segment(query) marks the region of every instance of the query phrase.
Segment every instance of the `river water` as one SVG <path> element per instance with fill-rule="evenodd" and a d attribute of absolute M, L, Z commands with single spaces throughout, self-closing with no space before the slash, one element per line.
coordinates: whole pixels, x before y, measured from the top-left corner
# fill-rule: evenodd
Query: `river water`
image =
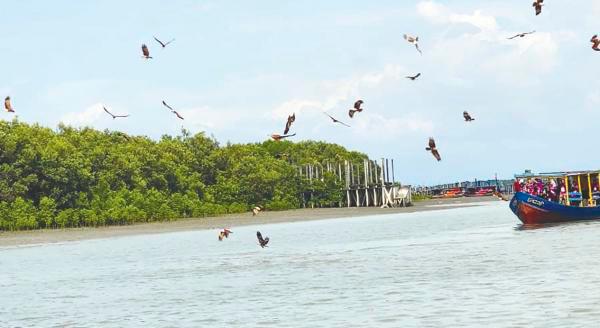
<path fill-rule="evenodd" d="M 475 207 L 405 214 L 240 227 L 226 241 L 218 242 L 216 231 L 197 231 L 124 237 L 39 246 L 0 249 L 0 327 L 368 327 L 597 327 L 600 321 L 600 222 L 567 224 L 529 230 L 521 229 L 505 202 L 494 202 Z M 256 229 L 271 238 L 270 247 L 262 249 L 256 244 Z"/>

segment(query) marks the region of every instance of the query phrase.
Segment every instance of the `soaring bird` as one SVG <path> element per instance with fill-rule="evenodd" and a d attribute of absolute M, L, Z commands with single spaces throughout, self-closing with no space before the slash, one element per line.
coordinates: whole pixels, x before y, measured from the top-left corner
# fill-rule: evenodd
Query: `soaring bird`
<path fill-rule="evenodd" d="M 268 247 L 267 245 L 269 242 L 269 237 L 267 237 L 263 239 L 262 234 L 261 235 L 260 231 L 257 231 L 257 237 L 259 244 L 262 248 L 267 247 Z"/>
<path fill-rule="evenodd" d="M 595 35 L 591 38 L 590 42 L 592 43 L 592 49 L 596 51 L 600 51 L 600 38 L 599 40 L 598 35 Z"/>
<path fill-rule="evenodd" d="M 421 73 L 419 73 L 413 76 L 406 76 L 406 78 L 411 79 L 413 81 L 417 79 L 417 78 L 421 76 Z"/>
<path fill-rule="evenodd" d="M 532 34 L 536 32 L 534 29 L 533 31 L 529 32 L 520 33 L 508 38 L 507 39 L 511 40 L 518 37 L 522 38 L 526 36 L 527 35 Z"/>
<path fill-rule="evenodd" d="M 322 112 L 326 115 L 335 123 L 338 123 L 343 125 L 347 127 L 351 127 L 350 126 L 343 122 L 336 119 L 330 115 L 325 112 Z"/>
<path fill-rule="evenodd" d="M 10 96 L 7 96 L 5 99 L 4 103 L 5 109 L 8 112 L 14 113 L 15 112 L 13 108 L 12 107 L 11 103 Z"/>
<path fill-rule="evenodd" d="M 285 138 L 291 137 L 296 135 L 295 132 L 294 134 L 286 135 L 272 134 L 271 137 L 273 140 L 278 141 L 279 141 Z"/>
<path fill-rule="evenodd" d="M 430 151 L 432 154 L 437 160 L 437 161 L 441 161 L 441 157 L 436 147 L 434 139 L 430 137 L 429 140 L 429 147 L 425 147 L 426 151 Z"/>
<path fill-rule="evenodd" d="M 284 131 L 284 135 L 288 133 L 291 127 L 292 123 L 296 122 L 295 121 L 295 113 L 293 114 L 288 116 L 286 124 Z"/>
<path fill-rule="evenodd" d="M 184 120 L 184 118 L 176 111 L 163 100 L 162 102 L 163 106 L 164 106 L 169 109 L 172 113 L 176 115 L 179 119 Z"/>
<path fill-rule="evenodd" d="M 155 41 L 156 40 L 162 47 L 163 48 L 164 48 L 169 44 L 175 40 L 176 39 L 173 39 L 165 43 L 162 42 L 162 41 L 155 37 L 153 37 Z"/>
<path fill-rule="evenodd" d="M 229 234 L 234 232 L 226 228 L 224 228 L 221 232 L 220 230 L 218 237 L 219 241 L 222 241 L 224 237 L 225 238 L 228 238 Z"/>
<path fill-rule="evenodd" d="M 148 47 L 144 44 L 143 43 L 141 49 L 142 47 L 143 56 L 145 59 L 149 59 L 153 58 L 152 56 L 151 58 Z"/>
<path fill-rule="evenodd" d="M 252 209 L 253 216 L 259 215 L 258 214 L 259 212 L 263 210 L 262 209 L 260 206 L 257 206 Z"/>
<path fill-rule="evenodd" d="M 464 111 L 463 114 L 463 116 L 466 122 L 469 122 L 475 120 L 475 119 L 471 117 L 469 113 L 466 111 Z"/>
<path fill-rule="evenodd" d="M 541 14 L 542 10 L 543 2 L 543 0 L 535 0 L 532 5 L 535 9 L 536 16 L 540 14 Z"/>
<path fill-rule="evenodd" d="M 422 54 L 422 52 L 419 47 L 418 45 L 419 37 L 415 37 L 405 34 L 403 36 L 406 41 L 414 45 L 417 51 Z"/>
<path fill-rule="evenodd" d="M 103 106 L 104 111 L 110 115 L 113 119 L 118 118 L 122 118 L 129 117 L 129 115 L 115 115 L 113 114 L 104 107 Z"/>
<path fill-rule="evenodd" d="M 353 117 L 356 112 L 361 112 L 363 111 L 362 104 L 364 103 L 363 100 L 357 100 L 354 104 L 354 109 L 350 109 L 348 113 L 350 118 L 354 118 Z"/>

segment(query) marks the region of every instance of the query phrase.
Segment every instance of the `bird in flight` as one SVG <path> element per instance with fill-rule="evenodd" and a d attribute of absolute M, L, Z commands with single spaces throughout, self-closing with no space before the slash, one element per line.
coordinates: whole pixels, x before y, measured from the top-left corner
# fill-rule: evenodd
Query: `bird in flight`
<path fill-rule="evenodd" d="M 164 106 L 169 109 L 172 113 L 176 115 L 179 119 L 184 120 L 184 118 L 176 111 L 163 100 L 162 102 L 163 106 Z"/>
<path fill-rule="evenodd" d="M 261 210 L 262 212 L 262 208 L 259 206 L 257 206 L 252 209 L 253 216 L 254 216 L 258 215 Z"/>
<path fill-rule="evenodd" d="M 11 103 L 10 96 L 7 96 L 5 99 L 4 103 L 5 109 L 8 112 L 13 113 L 15 112 L 13 108 L 12 107 Z"/>
<path fill-rule="evenodd" d="M 296 122 L 295 121 L 295 113 L 293 114 L 288 116 L 286 124 L 284 131 L 284 135 L 288 133 L 291 127 L 292 123 Z"/>
<path fill-rule="evenodd" d="M 262 234 L 261 235 L 260 231 L 257 231 L 257 237 L 259 244 L 262 248 L 267 247 L 268 247 L 267 245 L 269 242 L 269 237 L 267 237 L 263 239 Z"/>
<path fill-rule="evenodd" d="M 218 237 L 219 241 L 221 241 L 225 238 L 228 238 L 229 234 L 234 232 L 226 228 L 224 228 L 221 232 L 220 230 Z"/>
<path fill-rule="evenodd" d="M 421 73 L 419 73 L 413 76 L 406 76 L 407 79 L 411 79 L 413 81 L 420 77 L 421 75 Z"/>
<path fill-rule="evenodd" d="M 279 141 L 285 138 L 291 137 L 296 135 L 295 132 L 294 134 L 286 135 L 272 134 L 271 137 L 273 140 L 278 141 Z"/>
<path fill-rule="evenodd" d="M 419 37 L 415 37 L 405 34 L 403 36 L 406 41 L 414 45 L 417 51 L 421 54 L 422 54 L 422 52 L 419 47 L 418 45 Z"/>
<path fill-rule="evenodd" d="M 144 44 L 142 44 L 142 51 L 143 55 L 142 57 L 146 59 L 150 59 L 154 57 L 152 57 L 151 58 L 148 47 Z"/>
<path fill-rule="evenodd" d="M 471 117 L 469 113 L 466 111 L 464 111 L 463 114 L 463 116 L 466 122 L 469 122 L 475 120 L 475 119 Z"/>
<path fill-rule="evenodd" d="M 541 14 L 542 10 L 543 2 L 543 0 L 535 0 L 532 5 L 535 9 L 536 16 L 540 14 Z"/>
<path fill-rule="evenodd" d="M 600 38 L 599 40 L 598 35 L 595 35 L 591 38 L 590 42 L 592 43 L 592 49 L 596 51 L 600 51 Z"/>
<path fill-rule="evenodd" d="M 173 39 L 165 43 L 162 42 L 162 41 L 155 37 L 153 37 L 155 41 L 157 41 L 162 47 L 163 48 L 164 48 L 169 44 L 175 40 L 176 39 Z"/>
<path fill-rule="evenodd" d="M 118 118 L 122 118 L 129 117 L 129 115 L 115 115 L 108 110 L 103 106 L 104 111 L 112 117 L 113 119 Z"/>
<path fill-rule="evenodd" d="M 537 31 L 533 30 L 535 31 L 520 33 L 508 38 L 507 39 L 511 40 L 518 37 L 522 38 L 526 36 L 527 35 L 535 33 Z"/>
<path fill-rule="evenodd" d="M 343 122 L 336 119 L 330 115 L 325 112 L 322 112 L 326 115 L 335 123 L 338 123 L 343 125 L 347 127 L 351 127 L 350 126 Z"/>
<path fill-rule="evenodd" d="M 430 151 L 432 154 L 437 160 L 437 161 L 441 161 L 441 157 L 436 147 L 436 145 L 434 139 L 430 137 L 429 140 L 428 147 L 424 148 L 427 150 L 425 151 Z"/>
<path fill-rule="evenodd" d="M 354 104 L 354 109 L 350 109 L 348 113 L 350 118 L 354 118 L 353 117 L 356 112 L 361 112 L 363 111 L 362 104 L 364 103 L 363 100 L 357 100 Z"/>

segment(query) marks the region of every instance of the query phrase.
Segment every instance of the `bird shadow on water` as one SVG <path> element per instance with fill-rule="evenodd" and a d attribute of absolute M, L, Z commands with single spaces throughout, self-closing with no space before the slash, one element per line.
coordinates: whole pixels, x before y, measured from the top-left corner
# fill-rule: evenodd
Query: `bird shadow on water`
<path fill-rule="evenodd" d="M 582 226 L 587 225 L 596 225 L 600 223 L 600 221 L 581 220 L 579 221 L 565 222 L 561 222 L 541 224 L 517 224 L 514 228 L 515 231 L 524 231 L 544 229 L 565 229 Z"/>

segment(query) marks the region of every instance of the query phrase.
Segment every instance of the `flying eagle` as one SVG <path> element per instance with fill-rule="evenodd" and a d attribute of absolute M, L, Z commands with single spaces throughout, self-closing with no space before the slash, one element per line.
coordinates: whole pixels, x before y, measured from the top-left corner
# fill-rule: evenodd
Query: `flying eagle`
<path fill-rule="evenodd" d="M 475 120 L 475 119 L 471 117 L 469 113 L 466 111 L 464 111 L 463 114 L 463 116 L 466 122 L 469 122 Z"/>
<path fill-rule="evenodd" d="M 103 106 L 104 111 L 110 115 L 113 119 L 118 118 L 125 118 L 130 116 L 128 115 L 115 115 L 113 114 Z"/>
<path fill-rule="evenodd" d="M 406 78 L 411 79 L 413 81 L 417 79 L 417 78 L 421 76 L 421 73 L 419 73 L 413 76 L 406 76 Z"/>
<path fill-rule="evenodd" d="M 151 58 L 148 47 L 144 44 L 143 43 L 141 49 L 142 47 L 143 58 L 148 59 L 154 58 L 152 56 Z"/>
<path fill-rule="evenodd" d="M 350 109 L 348 113 L 350 118 L 354 118 L 353 117 L 356 112 L 361 112 L 363 111 L 362 104 L 364 103 L 363 100 L 357 100 L 354 104 L 354 109 Z"/>
<path fill-rule="evenodd" d="M 542 10 L 543 2 L 543 0 L 535 0 L 532 5 L 535 9 L 536 16 L 540 14 L 541 14 Z"/>
<path fill-rule="evenodd" d="M 441 157 L 436 147 L 434 139 L 430 137 L 429 140 L 429 144 L 428 142 L 429 147 L 425 147 L 426 151 L 430 151 L 432 154 L 437 160 L 437 161 L 441 161 Z"/>
<path fill-rule="evenodd" d="M 267 237 L 263 239 L 262 234 L 261 235 L 260 231 L 257 231 L 257 237 L 259 244 L 262 248 L 267 247 L 268 247 L 267 245 L 269 242 L 269 237 Z"/>
<path fill-rule="evenodd" d="M 507 39 L 511 40 L 518 37 L 522 38 L 526 36 L 527 35 L 535 33 L 537 31 L 533 30 L 535 31 L 520 33 L 508 38 Z"/>
<path fill-rule="evenodd" d="M 284 135 L 288 133 L 291 127 L 292 123 L 296 122 L 295 121 L 295 113 L 293 114 L 288 116 L 286 124 L 284 131 Z"/>
<path fill-rule="evenodd" d="M 286 135 L 272 134 L 271 137 L 273 140 L 278 141 L 279 141 L 285 138 L 291 137 L 296 135 L 295 132 L 294 134 Z"/>
<path fill-rule="evenodd" d="M 414 45 L 417 51 L 421 54 L 422 54 L 422 52 L 419 47 L 418 45 L 419 37 L 415 37 L 405 34 L 403 36 L 406 41 Z"/>
<path fill-rule="evenodd" d="M 224 228 L 221 232 L 220 230 L 218 237 L 219 241 L 222 241 L 224 237 L 225 238 L 228 238 L 229 234 L 234 232 L 226 228 Z"/>
<path fill-rule="evenodd" d="M 14 113 L 15 112 L 13 108 L 12 107 L 11 103 L 10 96 L 7 96 L 5 99 L 4 103 L 5 109 L 8 112 Z"/>
<path fill-rule="evenodd" d="M 351 127 L 350 126 L 343 122 L 336 119 L 330 115 L 325 112 L 322 112 L 326 115 L 335 123 L 338 123 L 343 125 L 347 127 Z"/>
<path fill-rule="evenodd" d="M 595 35 L 591 38 L 590 42 L 592 43 L 592 49 L 596 51 L 600 51 L 600 38 L 599 40 L 598 35 Z"/>
<path fill-rule="evenodd" d="M 262 209 L 260 206 L 257 206 L 252 209 L 253 216 L 255 216 L 259 214 L 260 211 L 261 213 Z"/>
<path fill-rule="evenodd" d="M 155 37 L 153 37 L 155 41 L 156 40 L 162 47 L 163 48 L 164 48 L 169 44 L 175 40 L 176 39 L 173 39 L 165 43 L 162 42 L 162 41 Z"/>

